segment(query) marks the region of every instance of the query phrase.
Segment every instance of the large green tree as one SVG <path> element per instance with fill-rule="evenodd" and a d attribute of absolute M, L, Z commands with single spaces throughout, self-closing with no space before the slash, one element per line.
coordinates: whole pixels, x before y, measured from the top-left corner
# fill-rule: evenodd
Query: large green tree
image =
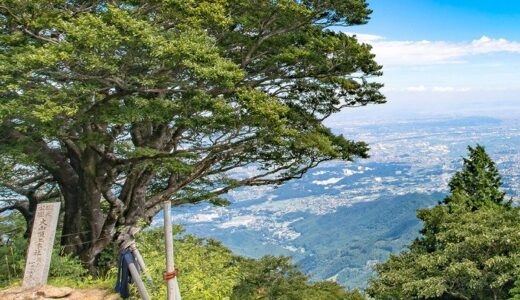
<path fill-rule="evenodd" d="M 463 169 L 454 175 L 449 185 L 452 193 L 445 198 L 438 206 L 418 211 L 418 217 L 424 222 L 421 237 L 412 243 L 408 251 L 391 257 L 388 261 L 377 266 L 377 278 L 370 281 L 369 294 L 377 299 L 506 299 L 520 269 L 520 211 L 504 201 L 504 193 L 500 191 L 501 184 L 499 173 L 481 145 L 474 148 L 469 147 L 469 157 L 464 159 Z"/>
<path fill-rule="evenodd" d="M 159 212 L 163 201 L 171 201 L 175 205 L 207 200 L 217 204 L 226 203 L 219 196 L 237 187 L 280 183 L 298 177 L 321 162 L 334 159 L 350 160 L 356 157 L 366 157 L 368 148 L 365 143 L 351 141 L 332 133 L 321 121 L 342 108 L 385 102 L 378 89 L 382 86 L 369 78 L 382 74 L 368 45 L 359 43 L 355 38 L 329 29 L 366 23 L 371 12 L 364 0 L 267 1 L 179 0 L 127 1 L 5 0 L 0 3 L 0 161 L 15 171 L 22 167 L 34 171 L 34 176 L 7 176 L 8 185 L 2 185 L 13 192 L 10 187 L 43 188 L 43 193 L 57 187 L 64 202 L 62 242 L 69 251 L 79 254 L 85 263 L 94 265 L 96 256 L 112 241 L 126 241 Z"/>

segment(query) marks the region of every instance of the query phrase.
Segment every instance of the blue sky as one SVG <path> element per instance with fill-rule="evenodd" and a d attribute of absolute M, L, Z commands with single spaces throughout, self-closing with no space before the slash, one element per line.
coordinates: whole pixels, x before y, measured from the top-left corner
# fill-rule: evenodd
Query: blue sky
<path fill-rule="evenodd" d="M 424 104 L 460 101 L 487 101 L 500 104 L 500 100 L 509 103 L 516 101 L 520 104 L 520 0 L 511 1 L 453 0 L 367 0 L 374 11 L 371 21 L 366 25 L 343 28 L 339 30 L 357 35 L 360 40 L 374 46 L 373 51 L 377 56 L 376 60 L 384 66 L 384 76 L 379 80 L 385 83 L 384 91 L 391 102 L 418 101 L 418 105 Z"/>
<path fill-rule="evenodd" d="M 417 40 L 426 39 L 452 41 L 458 41 L 477 38 L 483 35 L 494 37 L 500 37 L 515 40 L 520 40 L 520 1 L 516 0 L 417 0 L 367 0 L 374 11 L 370 23 L 360 28 L 359 32 L 372 33 L 376 32 L 390 39 L 407 39 Z"/>

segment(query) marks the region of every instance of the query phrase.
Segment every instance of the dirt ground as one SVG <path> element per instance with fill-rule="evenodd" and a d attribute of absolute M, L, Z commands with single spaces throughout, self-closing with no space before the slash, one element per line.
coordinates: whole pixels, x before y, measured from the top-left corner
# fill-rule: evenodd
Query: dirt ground
<path fill-rule="evenodd" d="M 119 295 L 103 289 L 75 289 L 64 287 L 41 286 L 36 288 L 25 290 L 19 287 L 10 288 L 4 290 L 0 290 L 0 299 L 5 300 L 44 300 L 49 299 L 84 300 L 116 300 L 120 299 Z"/>

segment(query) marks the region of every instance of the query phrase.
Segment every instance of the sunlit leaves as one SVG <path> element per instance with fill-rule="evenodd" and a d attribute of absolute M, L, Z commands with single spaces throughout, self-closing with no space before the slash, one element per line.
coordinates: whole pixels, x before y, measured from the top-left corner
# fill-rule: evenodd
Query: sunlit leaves
<path fill-rule="evenodd" d="M 342 108 L 385 102 L 373 77 L 381 75 L 381 66 L 375 62 L 369 46 L 360 44 L 355 38 L 329 30 L 334 26 L 348 26 L 366 22 L 371 12 L 363 0 L 333 1 L 310 1 L 138 0 L 104 1 L 5 0 L 0 7 L 0 130 L 8 139 L 0 140 L 3 153 L 19 152 L 31 157 L 31 162 L 49 171 L 54 182 L 63 189 L 64 203 L 76 203 L 85 209 L 66 212 L 66 219 L 76 223 L 69 228 L 110 228 L 116 224 L 135 225 L 140 220 L 151 222 L 162 201 L 172 200 L 175 205 L 204 201 L 220 205 L 227 204 L 220 195 L 240 186 L 278 184 L 298 177 L 321 162 L 336 159 L 350 160 L 368 156 L 368 147 L 364 143 L 351 141 L 325 127 L 322 121 Z M 242 168 L 255 169 L 251 174 L 237 175 Z M 100 249 L 78 249 L 91 256 Z M 104 215 L 95 210 L 104 201 Z M 85 240 L 81 245 L 91 246 L 91 241 Z"/>
<path fill-rule="evenodd" d="M 375 267 L 379 275 L 370 282 L 369 293 L 377 299 L 410 298 L 439 299 L 465 298 L 470 299 L 506 299 L 520 269 L 520 211 L 503 202 L 504 193 L 500 191 L 501 183 L 497 170 L 482 146 L 469 147 L 470 156 L 464 159 L 463 169 L 455 174 L 450 183 L 451 193 L 444 202 L 434 208 L 418 210 L 418 216 L 424 223 L 420 238 L 413 243 L 408 251 L 392 257 L 386 262 Z"/>

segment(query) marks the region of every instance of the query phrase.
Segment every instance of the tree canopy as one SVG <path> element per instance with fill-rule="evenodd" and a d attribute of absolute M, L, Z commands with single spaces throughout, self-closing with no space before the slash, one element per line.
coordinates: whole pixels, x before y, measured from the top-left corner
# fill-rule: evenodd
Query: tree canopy
<path fill-rule="evenodd" d="M 309 283 L 309 277 L 300 271 L 298 267 L 290 262 L 290 258 L 286 257 L 279 257 L 267 256 L 257 260 L 246 260 L 242 262 L 242 270 L 238 284 L 233 288 L 233 292 L 231 296 L 231 300 L 252 299 L 307 300 L 321 299 L 336 300 L 362 300 L 366 299 L 359 291 L 347 291 L 342 287 L 336 283 L 331 281 L 324 281 Z"/>
<path fill-rule="evenodd" d="M 463 170 L 456 173 L 449 184 L 452 194 L 448 195 L 444 201 L 434 208 L 419 210 L 418 216 L 424 223 L 420 238 L 413 242 L 408 251 L 391 257 L 388 261 L 377 266 L 377 277 L 371 280 L 367 293 L 378 299 L 506 299 L 520 270 L 520 211 L 504 201 L 504 194 L 500 190 L 500 177 L 494 164 L 481 146 L 474 148 L 469 147 L 469 158 L 464 159 Z"/>
<path fill-rule="evenodd" d="M 494 163 L 486 152 L 484 146 L 478 145 L 474 148 L 468 146 L 469 158 L 463 158 L 463 169 L 454 175 L 449 184 L 451 195 L 444 199 L 444 203 L 450 205 L 451 203 L 458 205 L 462 204 L 471 210 L 475 210 L 484 206 L 488 206 L 496 204 L 503 204 L 505 197 L 505 193 L 500 190 L 502 184 L 501 177 Z"/>
<path fill-rule="evenodd" d="M 520 270 L 520 217 L 517 209 L 495 208 L 486 208 L 473 212 L 448 213 L 444 207 L 438 207 L 429 212 L 440 224 L 439 232 L 435 234 L 435 252 L 423 248 L 420 241 L 415 242 L 409 250 L 399 255 L 393 256 L 386 262 L 377 266 L 377 278 L 371 281 L 368 293 L 377 299 L 507 299 L 511 288 Z M 426 227 L 431 219 L 425 218 Z"/>
<path fill-rule="evenodd" d="M 41 197 L 32 202 L 63 198 L 64 204 L 64 223 L 62 243 L 70 251 L 80 254 L 84 262 L 93 265 L 96 256 L 114 239 L 121 241 L 131 238 L 141 224 L 149 224 L 165 200 L 177 205 L 202 201 L 226 204 L 219 196 L 238 186 L 277 184 L 298 177 L 321 162 L 334 159 L 352 160 L 357 157 L 367 157 L 368 146 L 333 133 L 323 125 L 322 121 L 342 108 L 385 102 L 377 83 L 370 78 L 381 75 L 381 66 L 376 63 L 368 45 L 359 43 L 355 37 L 331 30 L 338 27 L 362 24 L 368 21 L 371 11 L 364 0 L 323 1 L 241 1 L 131 0 L 125 1 L 5 0 L 0 5 L 0 160 L 6 172 L 2 185 L 13 200 L 9 206 L 31 215 L 34 207 L 19 202 L 21 190 L 35 191 Z M 21 178 L 19 170 L 29 170 Z"/>

